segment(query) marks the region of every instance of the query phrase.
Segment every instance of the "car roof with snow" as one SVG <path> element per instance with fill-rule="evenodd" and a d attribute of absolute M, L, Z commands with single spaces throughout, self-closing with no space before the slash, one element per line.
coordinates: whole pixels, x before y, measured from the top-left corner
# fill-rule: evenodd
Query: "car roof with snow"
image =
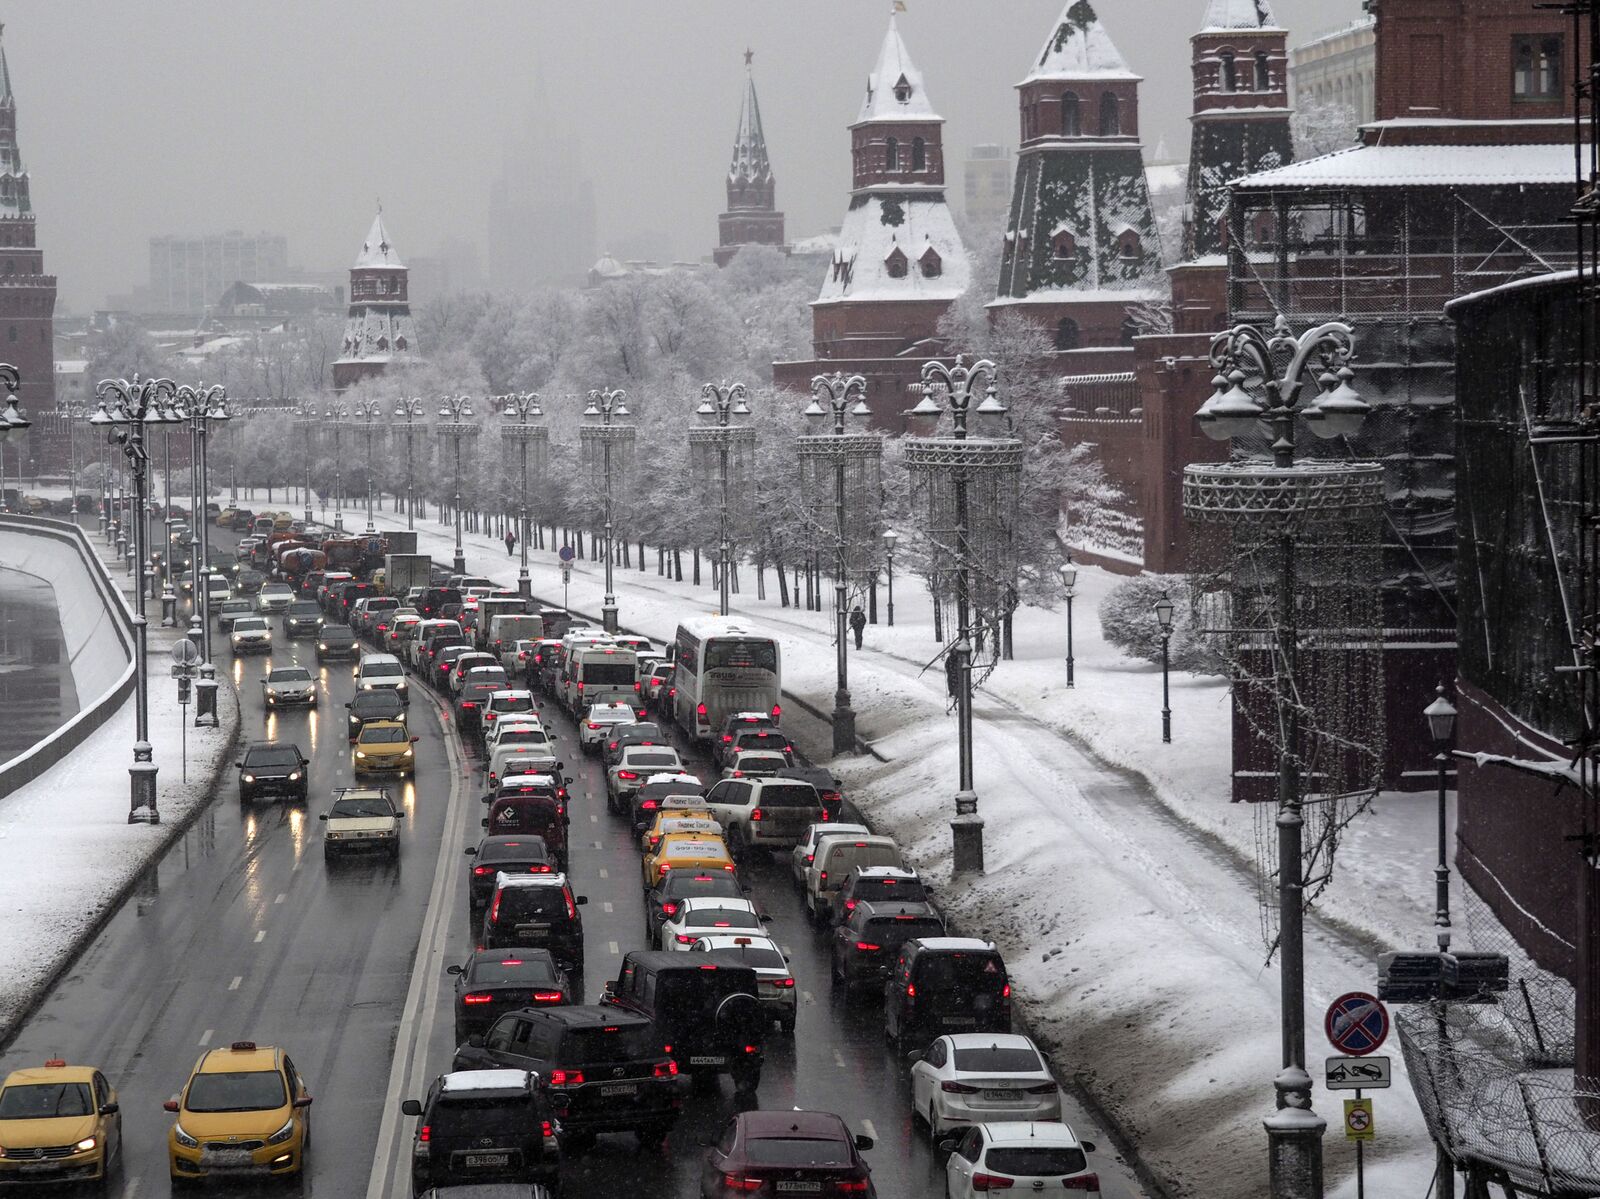
<path fill-rule="evenodd" d="M 994 943 L 975 938 L 957 937 L 934 937 L 920 939 L 914 943 L 924 950 L 967 952 L 996 952 Z"/>
<path fill-rule="evenodd" d="M 496 884 L 497 888 L 564 887 L 567 883 L 567 877 L 564 873 L 542 874 L 538 875 L 497 873 Z"/>
<path fill-rule="evenodd" d="M 1079 1147 L 1080 1141 L 1069 1125 L 1062 1123 L 1008 1121 L 981 1124 L 990 1148 L 998 1144 L 1008 1146 L 1018 1144 L 1037 1145 L 1041 1143 L 1064 1147 Z"/>
<path fill-rule="evenodd" d="M 486 1069 L 451 1072 L 443 1075 L 440 1080 L 441 1091 L 447 1094 L 503 1090 L 527 1091 L 530 1087 L 531 1077 L 528 1071 L 507 1069 Z"/>

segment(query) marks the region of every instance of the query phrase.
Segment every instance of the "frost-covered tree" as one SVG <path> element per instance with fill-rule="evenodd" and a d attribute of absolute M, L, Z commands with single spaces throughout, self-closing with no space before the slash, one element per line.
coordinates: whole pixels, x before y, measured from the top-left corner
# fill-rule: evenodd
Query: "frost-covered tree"
<path fill-rule="evenodd" d="M 1316 101 L 1302 100 L 1297 102 L 1291 122 L 1292 134 L 1296 159 L 1305 159 L 1317 157 L 1352 146 L 1357 139 L 1358 121 L 1356 110 L 1351 105 L 1331 100 Z"/>
<path fill-rule="evenodd" d="M 1114 587 L 1101 601 L 1098 611 L 1103 639 L 1132 657 L 1151 662 L 1159 662 L 1161 654 L 1161 632 L 1154 606 L 1164 593 L 1174 604 L 1173 631 L 1170 646 L 1170 662 L 1174 669 L 1204 673 L 1225 673 L 1222 660 L 1194 618 L 1190 584 L 1187 576 L 1146 574 L 1130 578 Z"/>

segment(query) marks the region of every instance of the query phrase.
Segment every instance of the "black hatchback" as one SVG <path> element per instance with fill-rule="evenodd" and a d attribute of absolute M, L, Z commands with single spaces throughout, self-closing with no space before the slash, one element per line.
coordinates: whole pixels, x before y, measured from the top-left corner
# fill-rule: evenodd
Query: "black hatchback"
<path fill-rule="evenodd" d="M 345 704 L 348 713 L 347 726 L 347 739 L 352 743 L 357 740 L 361 727 L 369 721 L 404 721 L 404 703 L 397 691 L 390 687 L 368 691 L 357 691 L 353 699 Z"/>
<path fill-rule="evenodd" d="M 452 1071 L 434 1080 L 424 1100 L 404 1100 L 401 1113 L 419 1118 L 412 1149 L 412 1194 L 420 1194 L 433 1187 L 490 1182 L 525 1182 L 557 1187 L 559 1180 L 560 1152 L 550 1111 L 541 1093 L 538 1081 L 525 1071 Z"/>
<path fill-rule="evenodd" d="M 566 1142 L 585 1141 L 598 1132 L 634 1131 L 647 1149 L 660 1145 L 679 1116 L 689 1084 L 650 1019 L 606 1005 L 571 1005 L 510 1013 L 499 1018 L 485 1036 L 473 1037 L 455 1053 L 455 1070 L 508 1068 L 532 1070 L 543 1080 Z"/>
<path fill-rule="evenodd" d="M 508 1011 L 531 1006 L 558 1005 L 570 1002 L 569 982 L 547 950 L 511 948 L 475 951 L 464 964 L 448 966 L 447 973 L 455 977 L 454 1021 L 456 1044 L 461 1045 L 472 1035 L 485 1033 L 494 1020 Z"/>

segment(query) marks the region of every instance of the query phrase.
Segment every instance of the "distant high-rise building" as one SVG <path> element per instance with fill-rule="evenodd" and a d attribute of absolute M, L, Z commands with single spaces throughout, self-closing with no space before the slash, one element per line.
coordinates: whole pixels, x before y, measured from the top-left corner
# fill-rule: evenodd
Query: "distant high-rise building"
<path fill-rule="evenodd" d="M 1012 196 L 1013 170 L 1009 151 L 1001 145 L 986 144 L 971 147 L 964 164 L 964 217 L 970 229 L 984 231 L 1002 228 L 1007 220 Z"/>
<path fill-rule="evenodd" d="M 383 373 L 389 363 L 397 358 L 414 358 L 416 354 L 415 335 L 409 305 L 408 273 L 389 237 L 380 211 L 375 218 L 350 273 L 350 300 L 346 329 L 339 358 L 333 365 L 334 388 L 340 392 L 364 378 Z"/>
<path fill-rule="evenodd" d="M 233 284 L 279 281 L 288 277 L 287 239 L 283 234 L 265 233 L 247 235 L 235 229 L 218 235 L 169 235 L 150 238 L 150 304 L 156 312 L 201 314 Z"/>
<path fill-rule="evenodd" d="M 719 218 L 719 244 L 713 255 L 718 267 L 727 266 L 742 245 L 755 244 L 782 247 L 785 236 L 784 214 L 775 207 L 775 179 L 768 152 L 752 73 L 748 79 L 726 185 L 728 208 Z M 753 53 L 746 51 L 747 70 Z"/>
<path fill-rule="evenodd" d="M 492 186 L 489 205 L 489 285 L 499 290 L 526 292 L 543 285 L 581 285 L 597 256 L 595 201 L 593 182 L 584 176 L 576 140 L 548 118 L 541 85 L 520 135 L 508 146 L 501 173 Z M 536 64 L 535 80 L 542 77 Z"/>
<path fill-rule="evenodd" d="M 54 407 L 55 385 L 53 328 L 57 278 L 44 274 L 42 251 L 37 245 L 35 216 L 31 203 L 29 175 L 23 166 L 16 136 L 16 105 L 4 49 L 0 45 L 0 359 L 16 365 L 21 379 L 20 399 L 36 428 L 21 444 L 21 453 L 37 462 L 52 458 L 53 430 L 41 420 Z M 63 439 L 60 457 L 65 461 L 65 443 Z"/>

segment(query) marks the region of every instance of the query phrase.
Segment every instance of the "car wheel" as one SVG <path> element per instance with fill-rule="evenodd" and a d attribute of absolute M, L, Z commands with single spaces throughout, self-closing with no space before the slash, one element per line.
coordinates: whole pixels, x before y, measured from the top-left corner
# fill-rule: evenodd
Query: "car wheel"
<path fill-rule="evenodd" d="M 783 1034 L 790 1036 L 794 1035 L 796 1026 L 797 1016 L 793 1015 L 780 1017 L 779 1022 L 780 1029 Z"/>

